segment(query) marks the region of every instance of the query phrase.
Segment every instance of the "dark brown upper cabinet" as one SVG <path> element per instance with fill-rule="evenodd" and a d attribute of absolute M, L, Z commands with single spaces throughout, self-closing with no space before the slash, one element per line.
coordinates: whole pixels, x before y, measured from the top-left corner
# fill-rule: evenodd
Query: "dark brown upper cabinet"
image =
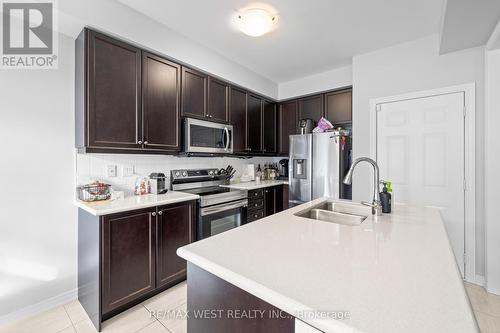
<path fill-rule="evenodd" d="M 104 216 L 102 223 L 102 268 L 102 312 L 107 313 L 119 307 L 127 304 L 154 290 L 155 286 L 155 235 L 156 221 L 154 217 L 156 208 L 149 209 Z"/>
<path fill-rule="evenodd" d="M 158 208 L 157 219 L 157 256 L 156 275 L 157 287 L 163 286 L 186 276 L 186 261 L 176 255 L 176 250 L 181 247 L 189 244 L 194 241 L 195 237 L 194 225 L 195 221 L 195 207 L 193 202 L 185 202 L 177 204 L 171 205 Z"/>
<path fill-rule="evenodd" d="M 247 144 L 246 145 L 247 131 L 247 122 L 246 118 L 247 106 L 247 96 L 246 91 L 233 87 L 231 87 L 230 102 L 230 122 L 233 127 L 233 152 L 238 153 L 246 152 Z"/>
<path fill-rule="evenodd" d="M 352 123 L 352 89 L 347 90 L 330 92 L 325 94 L 325 115 L 328 120 L 333 124 L 337 124 Z"/>
<path fill-rule="evenodd" d="M 279 148 L 278 153 L 281 155 L 288 155 L 289 151 L 289 135 L 297 134 L 298 122 L 297 116 L 298 112 L 298 104 L 297 100 L 292 100 L 280 104 L 279 110 L 278 125 L 279 125 L 278 132 L 278 146 Z"/>
<path fill-rule="evenodd" d="M 209 120 L 224 123 L 229 123 L 229 84 L 223 81 L 215 79 L 216 78 L 209 77 L 208 86 L 208 105 L 207 114 Z"/>
<path fill-rule="evenodd" d="M 181 66 L 158 56 L 143 51 L 143 82 L 142 86 L 143 106 L 143 143 L 145 148 L 150 149 L 157 149 L 179 151 L 181 146 L 180 141 L 180 126 L 179 122 L 180 116 L 180 78 Z"/>
<path fill-rule="evenodd" d="M 324 115 L 323 94 L 305 97 L 298 100 L 298 120 L 307 119 L 312 119 L 314 122 L 314 126 L 316 126 L 317 122 Z"/>
<path fill-rule="evenodd" d="M 208 76 L 201 72 L 182 66 L 182 89 L 181 94 L 182 98 L 181 107 L 181 112 L 182 116 L 208 120 L 207 105 L 207 99 Z"/>
<path fill-rule="evenodd" d="M 76 112 L 76 147 L 100 147 L 124 149 L 142 149 L 141 102 L 141 50 L 133 46 L 99 33 L 86 29 L 80 34 L 76 42 L 75 104 Z"/>
<path fill-rule="evenodd" d="M 259 97 L 248 93 L 247 98 L 247 150 L 252 153 L 258 153 L 262 152 L 262 130 L 263 126 L 262 125 L 263 121 L 262 116 L 262 99 Z"/>
<path fill-rule="evenodd" d="M 277 150 L 277 147 L 276 140 L 277 142 L 276 127 L 277 116 L 276 111 L 276 104 L 272 102 L 264 100 L 263 105 L 263 152 L 266 154 L 276 154 Z"/>

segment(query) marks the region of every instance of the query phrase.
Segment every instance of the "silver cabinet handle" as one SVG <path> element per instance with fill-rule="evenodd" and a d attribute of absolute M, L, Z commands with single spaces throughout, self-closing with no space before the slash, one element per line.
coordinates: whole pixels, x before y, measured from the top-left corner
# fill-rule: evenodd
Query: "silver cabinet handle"
<path fill-rule="evenodd" d="M 148 143 L 148 141 L 144 141 L 144 144 L 147 145 Z"/>
<path fill-rule="evenodd" d="M 154 218 L 156 216 L 156 212 L 152 212 L 151 214 Z"/>
<path fill-rule="evenodd" d="M 158 215 L 162 215 L 162 211 L 160 211 L 159 210 Z"/>
<path fill-rule="evenodd" d="M 141 144 L 144 143 L 140 140 L 136 142 L 139 144 Z"/>

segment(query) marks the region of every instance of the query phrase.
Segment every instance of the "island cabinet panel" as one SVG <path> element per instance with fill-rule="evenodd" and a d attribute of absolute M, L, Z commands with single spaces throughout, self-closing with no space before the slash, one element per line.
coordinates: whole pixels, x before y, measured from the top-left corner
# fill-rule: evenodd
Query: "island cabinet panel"
<path fill-rule="evenodd" d="M 352 90 L 350 89 L 348 90 L 330 92 L 325 94 L 325 115 L 328 120 L 333 124 L 337 124 L 352 123 Z"/>
<path fill-rule="evenodd" d="M 279 149 L 278 153 L 281 155 L 288 155 L 289 151 L 289 135 L 297 134 L 298 122 L 297 116 L 298 108 L 298 104 L 297 100 L 285 102 L 280 104 L 279 110 L 278 125 L 279 125 L 278 132 L 278 149 Z"/>
<path fill-rule="evenodd" d="M 140 139 L 142 135 L 141 120 L 141 50 L 135 47 L 99 33 L 89 30 L 85 30 L 86 39 L 87 61 L 83 61 L 82 64 L 86 63 L 86 76 L 88 82 L 86 86 L 88 97 L 86 114 L 87 130 L 84 135 L 88 135 L 86 145 L 94 147 L 125 148 L 141 148 Z M 79 92 L 81 94 L 85 94 L 84 90 Z"/>
<path fill-rule="evenodd" d="M 312 119 L 314 123 L 314 126 L 316 126 L 317 122 L 324 115 L 323 96 L 322 94 L 320 95 L 316 95 L 302 98 L 298 100 L 298 115 L 299 113 L 298 119 L 299 121 L 303 119 Z"/>
<path fill-rule="evenodd" d="M 175 151 L 179 151 L 181 147 L 180 140 L 179 122 L 180 118 L 180 84 L 181 66 L 165 59 L 143 51 L 143 82 L 142 86 L 143 92 L 143 130 L 144 136 L 143 140 L 144 148 L 149 149 L 158 149 Z"/>
<path fill-rule="evenodd" d="M 276 111 L 276 104 L 269 101 L 264 101 L 263 104 L 263 152 L 266 154 L 276 154 L 277 150 L 277 146 L 276 141 L 277 141 L 276 132 L 276 122 L 277 118 Z"/>
<path fill-rule="evenodd" d="M 236 332 L 243 333 L 268 332 L 279 333 L 295 333 L 295 318 L 289 314 L 253 295 L 188 262 L 188 288 L 187 309 L 190 314 L 197 313 L 202 313 L 207 310 L 219 314 L 213 318 L 192 315 L 188 317 L 187 326 L 187 331 L 191 333 L 232 333 Z M 248 314 L 247 318 L 240 314 Z M 240 315 L 235 314 L 237 309 Z"/>
<path fill-rule="evenodd" d="M 194 229 L 195 210 L 193 202 L 187 202 L 158 208 L 157 222 L 157 266 L 156 264 L 157 288 L 180 278 L 184 279 L 186 275 L 186 261 L 175 254 L 177 249 L 194 241 L 195 234 Z"/>
<path fill-rule="evenodd" d="M 284 207 L 283 203 L 284 189 L 283 185 L 278 185 L 280 186 L 267 187 L 264 192 L 265 192 L 264 196 L 265 200 L 264 199 L 265 211 L 265 216 L 269 216 L 282 211 Z"/>
<path fill-rule="evenodd" d="M 262 152 L 262 99 L 254 95 L 248 94 L 247 99 L 247 146 L 248 151 L 252 153 L 257 153 Z"/>
<path fill-rule="evenodd" d="M 181 112 L 182 116 L 208 120 L 207 105 L 207 94 L 208 76 L 205 74 L 186 67 L 182 67 L 182 87 L 181 94 L 182 98 L 181 107 Z"/>
<path fill-rule="evenodd" d="M 246 119 L 247 101 L 247 96 L 246 91 L 233 87 L 231 87 L 230 102 L 230 122 L 233 127 L 233 152 L 238 153 L 242 153 L 247 151 L 247 145 L 246 141 L 247 135 L 247 123 Z"/>
<path fill-rule="evenodd" d="M 208 107 L 207 112 L 209 120 L 224 123 L 229 123 L 229 84 L 223 81 L 215 79 L 216 78 L 209 77 L 208 84 Z"/>
<path fill-rule="evenodd" d="M 102 310 L 104 314 L 135 300 L 155 289 L 155 237 L 156 221 L 153 215 L 156 209 L 146 209 L 137 211 L 104 216 L 102 223 Z"/>

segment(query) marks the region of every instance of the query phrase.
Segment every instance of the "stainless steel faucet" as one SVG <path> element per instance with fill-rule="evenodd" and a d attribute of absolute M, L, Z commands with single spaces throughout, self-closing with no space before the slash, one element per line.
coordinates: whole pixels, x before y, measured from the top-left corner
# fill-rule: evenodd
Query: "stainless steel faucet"
<path fill-rule="evenodd" d="M 366 205 L 372 207 L 372 215 L 376 215 L 378 216 L 382 215 L 382 209 L 379 192 L 379 168 L 377 164 L 373 159 L 365 157 L 360 157 L 355 160 L 352 164 L 348 172 L 344 178 L 343 183 L 347 185 L 352 184 L 352 176 L 354 169 L 358 163 L 362 162 L 366 162 L 370 163 L 373 167 L 374 171 L 374 190 L 372 202 L 371 204 L 362 200 L 361 204 Z"/>

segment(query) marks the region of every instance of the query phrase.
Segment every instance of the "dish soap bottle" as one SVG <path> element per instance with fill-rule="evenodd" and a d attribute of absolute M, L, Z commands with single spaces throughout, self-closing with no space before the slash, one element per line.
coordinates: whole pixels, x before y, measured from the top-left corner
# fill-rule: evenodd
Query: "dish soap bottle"
<path fill-rule="evenodd" d="M 382 208 L 382 213 L 391 213 L 391 205 L 392 197 L 390 193 L 388 192 L 392 192 L 391 183 L 386 181 L 382 181 L 380 182 L 383 184 L 383 188 L 381 193 L 380 191 L 380 197 Z"/>

